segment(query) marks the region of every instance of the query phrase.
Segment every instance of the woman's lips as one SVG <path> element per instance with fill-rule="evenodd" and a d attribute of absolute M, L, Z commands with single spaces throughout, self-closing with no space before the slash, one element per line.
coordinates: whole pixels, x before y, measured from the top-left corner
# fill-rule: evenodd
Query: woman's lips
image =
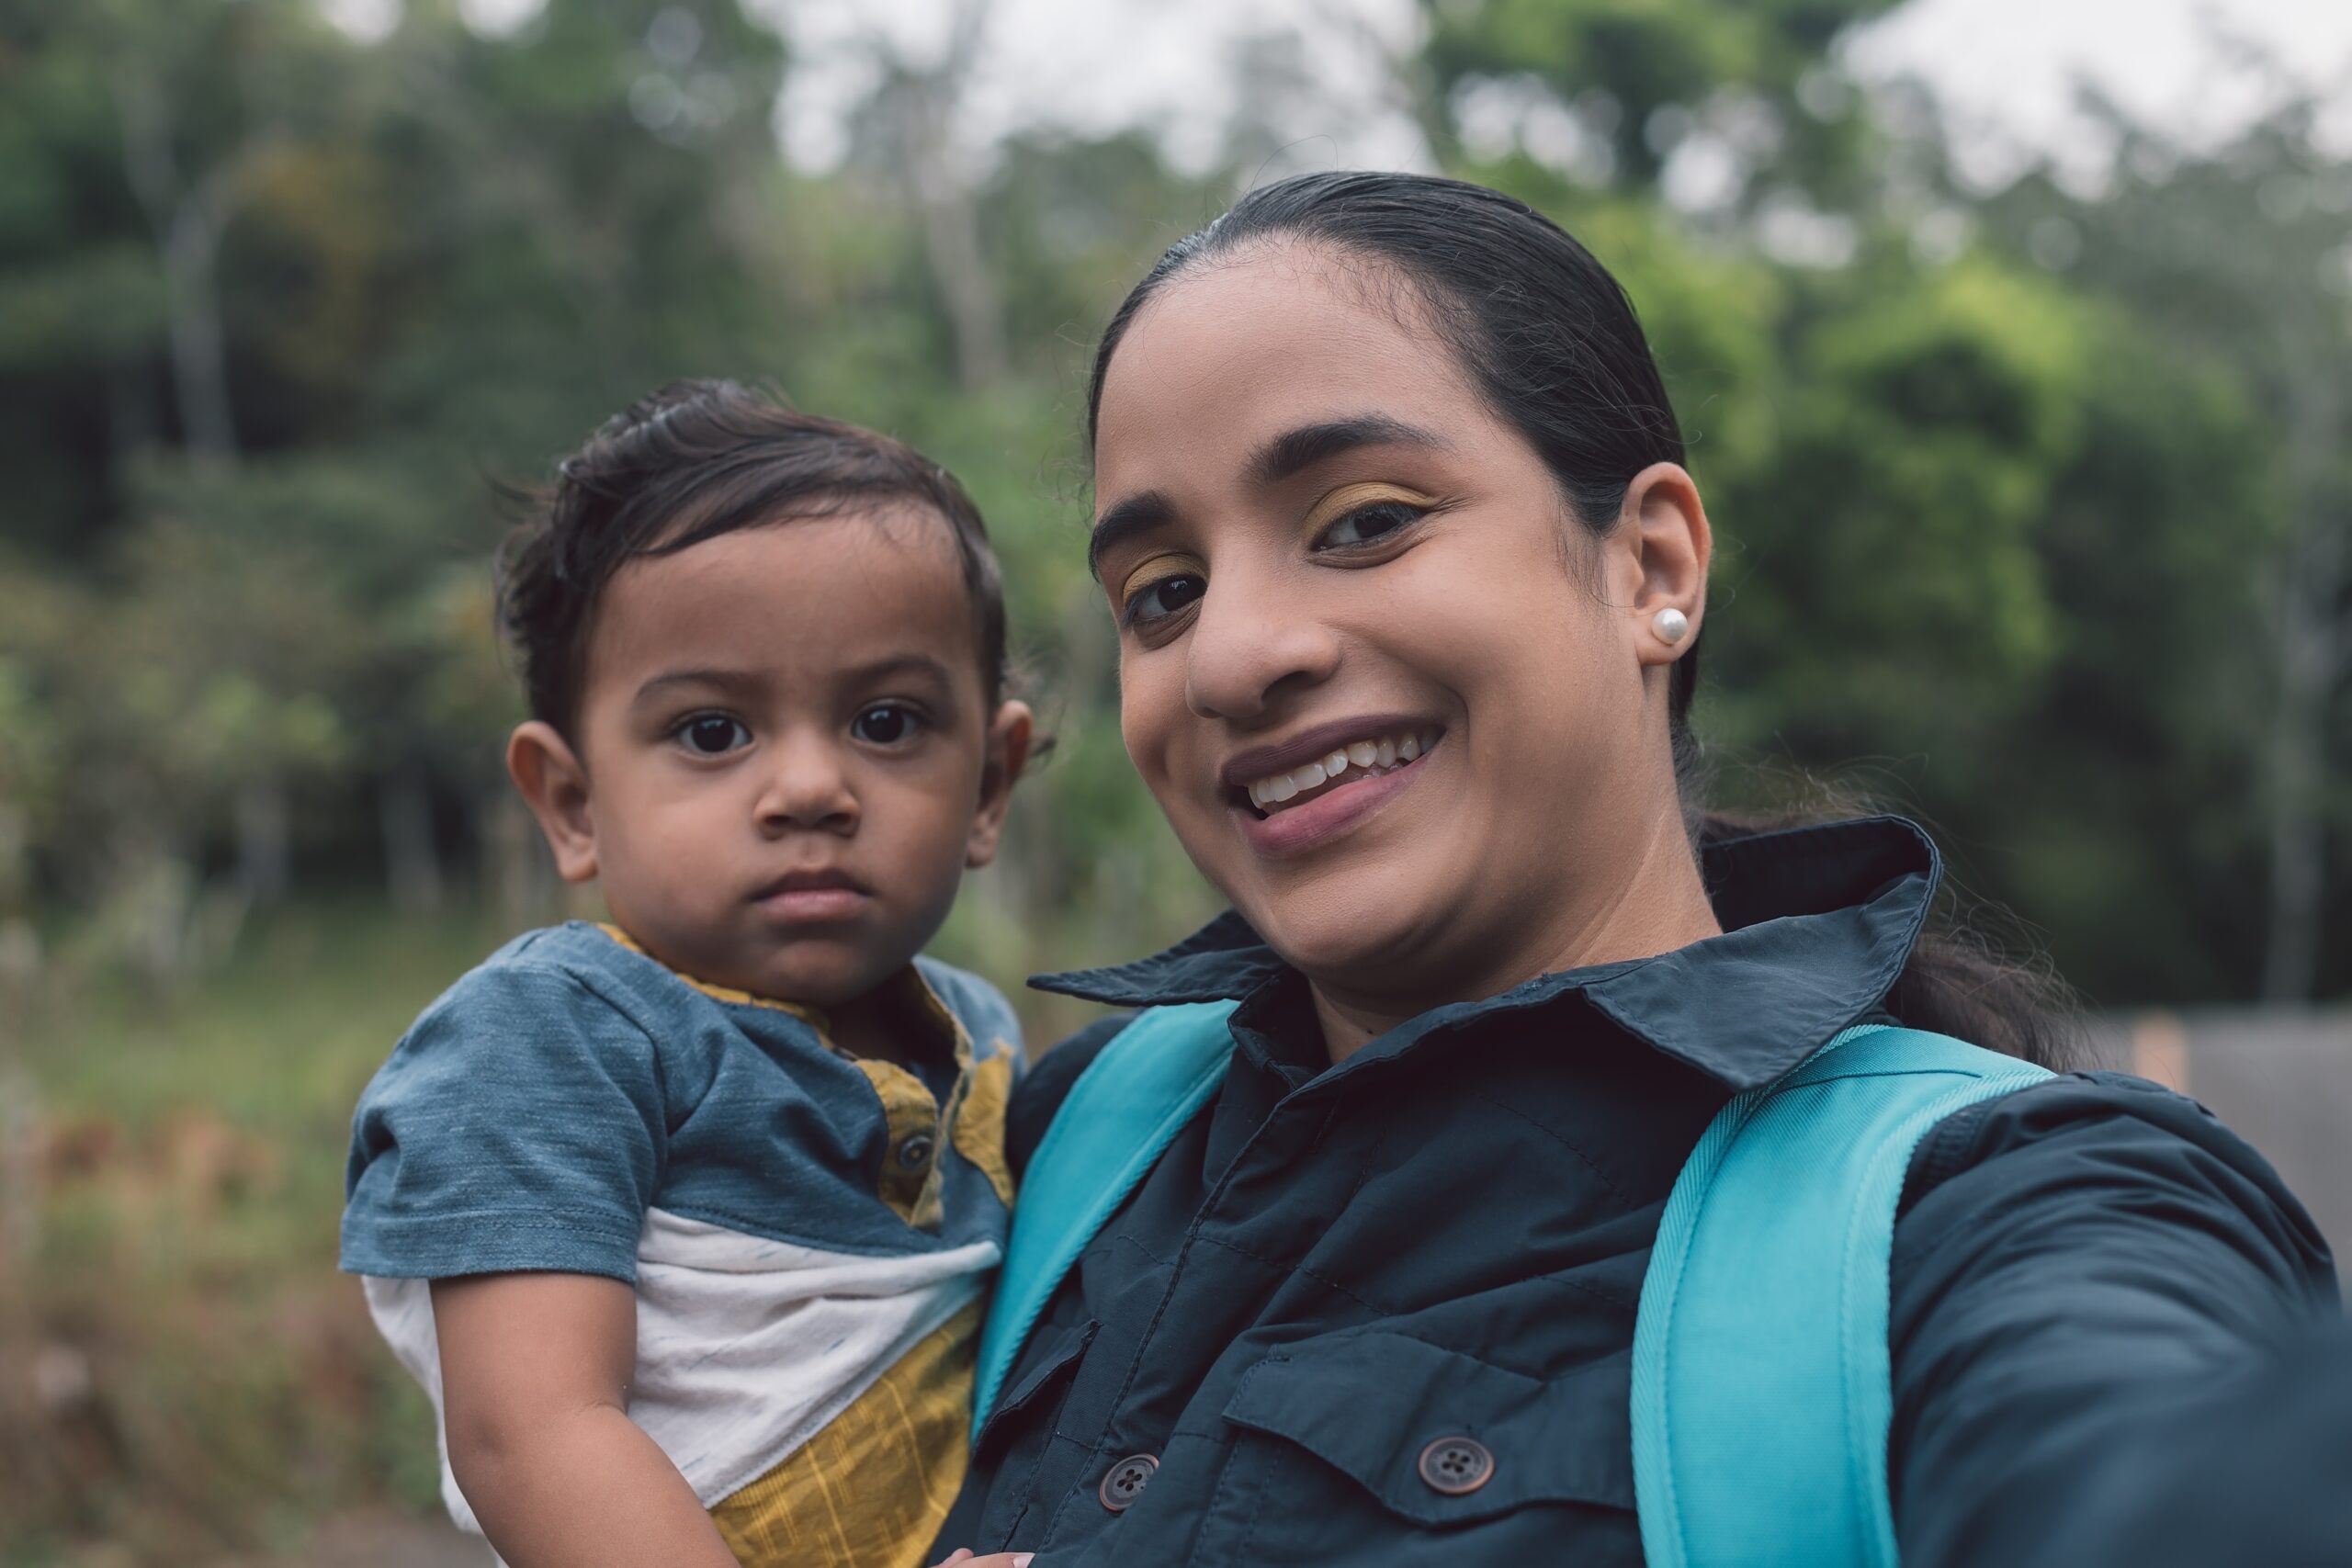
<path fill-rule="evenodd" d="M 1430 751 L 1424 751 L 1416 760 L 1385 773 L 1363 774 L 1352 782 L 1342 782 L 1308 799 L 1263 816 L 1247 803 L 1234 803 L 1232 809 L 1250 847 L 1262 855 L 1285 858 L 1319 847 L 1356 827 L 1417 782 L 1426 768 Z"/>

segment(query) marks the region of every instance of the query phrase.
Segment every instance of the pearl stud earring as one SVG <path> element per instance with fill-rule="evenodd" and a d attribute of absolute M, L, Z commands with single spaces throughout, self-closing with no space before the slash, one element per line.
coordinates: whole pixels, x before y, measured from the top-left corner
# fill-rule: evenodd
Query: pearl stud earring
<path fill-rule="evenodd" d="M 1688 634 L 1690 626 L 1687 615 L 1679 608 L 1668 607 L 1657 612 L 1653 618 L 1653 626 L 1657 637 L 1668 644 L 1679 644 Z"/>

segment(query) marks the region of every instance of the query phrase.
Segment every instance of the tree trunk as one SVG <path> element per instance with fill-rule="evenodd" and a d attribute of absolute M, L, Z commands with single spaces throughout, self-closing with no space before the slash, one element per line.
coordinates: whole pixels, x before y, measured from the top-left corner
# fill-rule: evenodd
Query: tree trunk
<path fill-rule="evenodd" d="M 284 783 L 273 774 L 264 773 L 246 778 L 237 788 L 233 810 L 236 843 L 235 883 L 240 893 L 254 905 L 266 904 L 283 898 L 290 885 L 291 857 L 290 809 Z"/>
<path fill-rule="evenodd" d="M 493 908 L 500 919 L 512 926 L 542 920 L 561 905 L 561 886 L 551 866 L 548 852 L 535 818 L 510 789 L 493 792 L 482 817 L 485 826 L 485 853 Z"/>
<path fill-rule="evenodd" d="M 984 389 L 1002 378 L 1007 358 L 1001 299 L 980 244 L 975 203 L 970 189 L 945 169 L 933 165 L 916 172 L 926 255 L 949 314 L 956 344 L 958 380 L 967 391 Z"/>
<path fill-rule="evenodd" d="M 890 90 L 905 180 L 919 219 L 927 264 L 947 312 L 955 342 L 958 378 L 966 390 L 982 389 L 1001 378 L 1007 361 L 1001 298 L 979 241 L 977 207 L 969 172 L 957 164 L 954 121 L 957 100 L 985 38 L 990 0 L 964 0 L 957 7 L 944 55 L 936 69 L 921 72 L 899 70 Z"/>
<path fill-rule="evenodd" d="M 115 81 L 125 169 L 131 188 L 154 231 L 164 284 L 171 368 L 185 446 L 193 454 L 222 463 L 235 461 L 238 446 L 226 368 L 225 337 L 219 299 L 216 259 L 244 158 L 242 154 L 215 169 L 191 187 L 181 177 L 172 143 L 174 128 L 160 88 L 127 71 Z"/>
<path fill-rule="evenodd" d="M 2340 400 L 2328 367 L 2308 363 L 2314 336 L 2281 327 L 2289 400 L 2288 486 L 2291 532 L 2278 595 L 2278 691 L 2270 742 L 2270 909 L 2261 998 L 2273 1005 L 2308 1004 L 2317 985 L 2325 904 L 2326 736 L 2331 700 L 2344 664 L 2343 603 L 2347 525 L 2329 506 L 2325 482 L 2340 423 Z"/>
<path fill-rule="evenodd" d="M 394 769 L 379 788 L 379 807 L 389 894 L 394 907 L 410 911 L 428 911 L 440 906 L 444 883 L 434 823 L 431 795 L 421 771 L 406 765 Z"/>
<path fill-rule="evenodd" d="M 187 447 L 195 455 L 225 463 L 235 460 L 238 451 L 225 359 L 225 334 L 220 319 L 216 269 L 220 223 L 205 200 L 193 197 L 183 200 L 172 216 L 163 250 L 174 379 Z"/>

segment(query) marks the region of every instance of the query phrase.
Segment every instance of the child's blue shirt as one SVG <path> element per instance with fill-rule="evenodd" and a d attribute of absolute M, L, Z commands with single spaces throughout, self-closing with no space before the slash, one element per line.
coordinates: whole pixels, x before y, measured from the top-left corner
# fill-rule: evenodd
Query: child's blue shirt
<path fill-rule="evenodd" d="M 750 1489 L 775 1507 L 863 1455 L 916 1459 L 906 1485 L 951 1494 L 962 1469 L 963 1425 L 936 1417 L 969 1409 L 972 1337 L 986 1274 L 1000 1261 L 1012 1186 L 1002 1151 L 1003 1111 L 1020 1056 L 1018 1026 L 1001 996 L 978 978 L 922 958 L 899 978 L 923 1038 L 907 1042 L 909 1066 L 850 1056 L 831 1044 L 816 1012 L 702 985 L 673 973 L 609 929 L 577 922 L 518 937 L 461 979 L 419 1018 L 360 1099 L 348 1168 L 342 1267 L 365 1276 L 379 1327 L 439 1404 L 440 1385 L 427 1280 L 516 1269 L 605 1275 L 636 1287 L 639 1359 L 629 1413 L 662 1447 L 728 1531 L 729 1499 Z M 445 1464 L 445 1494 L 461 1525 L 473 1520 Z M 854 1523 L 842 1547 L 890 1553 Z"/>

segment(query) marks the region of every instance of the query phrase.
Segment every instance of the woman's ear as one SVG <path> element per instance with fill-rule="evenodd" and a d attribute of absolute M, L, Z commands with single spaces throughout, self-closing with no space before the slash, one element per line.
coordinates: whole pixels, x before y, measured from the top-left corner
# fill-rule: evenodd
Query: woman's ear
<path fill-rule="evenodd" d="M 1617 534 L 1623 584 L 1631 592 L 1614 601 L 1627 604 L 1637 657 L 1645 666 L 1670 664 L 1695 641 L 1703 616 L 1708 569 L 1712 552 L 1712 532 L 1695 482 L 1680 465 L 1660 461 L 1640 471 L 1627 487 Z"/>
<path fill-rule="evenodd" d="M 558 730 L 543 721 L 532 720 L 518 726 L 510 738 L 505 756 L 510 777 L 538 821 L 553 853 L 559 874 L 568 882 L 582 883 L 595 877 L 597 866 L 587 773 L 574 750 Z"/>
<path fill-rule="evenodd" d="M 1035 718 L 1028 705 L 1013 699 L 1001 704 L 989 728 L 978 802 L 967 840 L 966 866 L 976 869 L 990 863 L 997 854 L 1012 791 L 1028 760 L 1034 734 Z"/>

